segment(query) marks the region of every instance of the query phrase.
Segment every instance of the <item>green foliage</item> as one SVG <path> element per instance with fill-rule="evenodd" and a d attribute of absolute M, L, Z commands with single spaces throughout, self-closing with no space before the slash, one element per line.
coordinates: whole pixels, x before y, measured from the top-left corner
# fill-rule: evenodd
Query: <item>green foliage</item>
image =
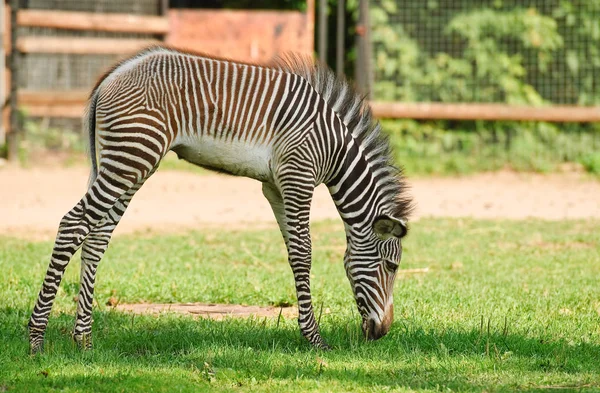
<path fill-rule="evenodd" d="M 532 1 L 524 3 L 512 0 L 459 0 L 451 3 L 426 0 L 420 7 L 398 0 L 381 0 L 371 5 L 371 18 L 376 78 L 374 97 L 380 100 L 459 102 L 502 102 L 518 105 L 542 105 L 551 102 L 581 104 L 600 104 L 600 89 L 596 88 L 600 67 L 600 1 Z M 555 124 L 518 122 L 384 121 L 383 125 L 390 135 L 397 161 L 410 173 L 464 173 L 508 167 L 518 170 L 552 171 L 565 162 L 578 162 L 590 173 L 598 173 L 598 151 L 600 147 L 600 130 L 596 124 Z"/>
<path fill-rule="evenodd" d="M 580 163 L 587 172 L 598 174 L 600 167 L 600 129 L 595 125 L 563 125 L 535 122 L 456 122 L 438 121 L 420 122 L 409 120 L 382 120 L 382 126 L 389 136 L 396 163 L 404 167 L 409 175 L 429 174 L 460 174 L 509 168 L 519 171 L 529 171 L 546 172 L 557 170 L 562 163 Z"/>
<path fill-rule="evenodd" d="M 595 151 L 584 156 L 581 160 L 582 165 L 584 166 L 587 171 L 591 173 L 600 175 L 600 152 Z"/>
<path fill-rule="evenodd" d="M 600 103 L 600 93 L 596 87 L 600 70 L 600 6 L 597 1 L 585 2 L 575 0 L 550 2 L 483 1 L 459 0 L 450 5 L 428 0 L 425 7 L 416 7 L 400 0 L 382 0 L 372 4 L 371 11 L 376 79 L 374 94 L 377 99 L 412 101 L 469 102 L 500 102 L 537 105 L 547 102 L 580 104 L 585 105 Z"/>
<path fill-rule="evenodd" d="M 73 131 L 51 126 L 46 121 L 32 120 L 28 119 L 23 121 L 22 131 L 19 137 L 19 145 L 18 149 L 19 161 L 23 166 L 35 165 L 46 161 L 55 162 L 61 162 L 67 165 L 77 164 L 82 162 L 83 155 L 87 141 L 83 139 L 81 134 Z"/>
<path fill-rule="evenodd" d="M 84 151 L 84 142 L 81 134 L 70 131 L 48 126 L 44 121 L 36 121 L 26 120 L 24 124 L 24 135 L 26 139 L 22 147 L 26 149 L 33 150 L 42 149 L 52 151 Z"/>
<path fill-rule="evenodd" d="M 341 222 L 315 223 L 313 280 L 315 305 L 324 307 L 321 319 L 322 334 L 336 349 L 327 353 L 314 351 L 300 336 L 296 321 L 285 318 L 213 321 L 165 314 L 158 316 L 131 316 L 104 305 L 111 296 L 122 302 L 226 302 L 265 305 L 295 301 L 293 280 L 278 229 L 242 232 L 206 230 L 184 234 L 115 237 L 98 271 L 94 309 L 94 351 L 80 353 L 69 336 L 74 320 L 80 263 L 73 260 L 66 273 L 50 320 L 44 355 L 32 357 L 27 355 L 26 323 L 48 262 L 52 244 L 0 237 L 0 366 L 0 390 L 10 392 L 93 392 L 300 391 L 330 392 L 539 391 L 562 386 L 569 390 L 600 389 L 599 288 L 597 278 L 600 274 L 598 221 L 480 221 L 461 219 L 423 219 L 414 223 L 405 243 L 401 269 L 430 267 L 427 275 L 400 274 L 395 285 L 395 320 L 388 335 L 377 342 L 365 342 L 361 337 L 356 307 L 342 266 L 345 238 Z"/>

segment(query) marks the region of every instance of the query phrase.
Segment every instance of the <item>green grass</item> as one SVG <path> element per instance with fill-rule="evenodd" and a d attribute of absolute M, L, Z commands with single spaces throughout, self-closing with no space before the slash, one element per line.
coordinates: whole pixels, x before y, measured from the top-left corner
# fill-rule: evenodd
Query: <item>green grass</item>
<path fill-rule="evenodd" d="M 539 122 L 501 122 L 479 121 L 472 122 L 392 120 L 382 120 L 382 127 L 389 134 L 395 161 L 411 175 L 443 175 L 464 174 L 508 168 L 523 172 L 547 172 L 560 171 L 566 163 L 574 164 L 581 170 L 596 176 L 600 173 L 600 129 L 597 124 L 579 124 L 575 123 L 555 124 Z"/>
<path fill-rule="evenodd" d="M 94 318 L 94 351 L 79 352 L 70 339 L 78 282 L 78 259 L 69 267 L 50 320 L 44 355 L 29 357 L 25 326 L 47 264 L 52 243 L 0 238 L 0 391 L 19 392 L 63 391 L 67 392 L 174 391 L 489 391 L 546 391 L 550 388 L 600 390 L 600 234 L 598 221 L 524 222 L 426 219 L 415 223 L 404 245 L 402 268 L 430 267 L 429 274 L 399 276 L 395 291 L 395 321 L 389 334 L 377 342 L 365 342 L 361 337 L 355 306 L 343 269 L 344 235 L 337 223 L 320 223 L 314 226 L 314 294 L 316 306 L 332 311 L 321 316 L 323 337 L 336 348 L 330 352 L 315 351 L 301 338 L 295 321 L 265 319 L 209 321 L 180 316 L 132 316 L 114 311 L 104 305 L 112 295 L 122 302 L 220 302 L 267 305 L 295 301 L 293 282 L 278 231 L 203 231 L 174 236 L 138 235 L 115 238 L 99 270 Z"/>

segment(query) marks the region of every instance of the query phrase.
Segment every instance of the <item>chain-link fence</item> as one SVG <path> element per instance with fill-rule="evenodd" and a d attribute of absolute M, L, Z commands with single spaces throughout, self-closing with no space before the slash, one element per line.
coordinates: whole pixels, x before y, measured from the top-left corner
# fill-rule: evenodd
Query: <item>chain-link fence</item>
<path fill-rule="evenodd" d="M 371 19 L 373 46 L 374 98 L 380 100 L 416 102 L 497 102 L 513 104 L 534 105 L 545 103 L 559 104 L 600 105 L 600 0 L 423 0 L 379 0 L 371 3 Z"/>

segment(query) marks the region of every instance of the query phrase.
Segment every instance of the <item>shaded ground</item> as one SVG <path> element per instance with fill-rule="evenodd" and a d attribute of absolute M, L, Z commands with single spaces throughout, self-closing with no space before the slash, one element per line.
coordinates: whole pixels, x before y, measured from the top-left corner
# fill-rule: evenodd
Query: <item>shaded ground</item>
<path fill-rule="evenodd" d="M 410 179 L 413 194 L 417 203 L 416 218 L 427 216 L 523 219 L 530 217 L 557 220 L 583 218 L 600 218 L 600 182 L 579 173 L 567 173 L 543 175 L 496 172 L 463 177 Z M 203 175 L 182 171 L 159 171 L 146 184 L 134 198 L 116 233 L 129 233 L 138 231 L 169 232 L 212 226 L 240 228 L 275 225 L 270 207 L 262 195 L 260 183 L 250 179 L 216 175 Z M 54 237 L 60 218 L 82 197 L 87 181 L 87 169 L 80 167 L 70 168 L 28 169 L 5 167 L 0 169 L 0 233 L 42 239 Z M 326 189 L 322 186 L 317 189 L 313 203 L 312 220 L 339 218 Z"/>

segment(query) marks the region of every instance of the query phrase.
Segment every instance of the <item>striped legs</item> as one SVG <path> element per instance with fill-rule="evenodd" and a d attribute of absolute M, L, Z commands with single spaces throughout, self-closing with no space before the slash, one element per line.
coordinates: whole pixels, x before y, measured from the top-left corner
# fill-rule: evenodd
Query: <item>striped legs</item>
<path fill-rule="evenodd" d="M 108 214 L 90 233 L 83 243 L 82 250 L 80 281 L 80 290 L 78 298 L 78 302 L 75 326 L 73 332 L 73 339 L 81 349 L 91 349 L 92 345 L 92 308 L 94 292 L 94 286 L 97 268 L 108 246 L 112 234 L 117 225 L 122 217 L 134 194 L 140 189 L 144 181 L 137 184 L 124 194 L 122 198 L 112 207 Z M 147 179 L 154 171 L 145 178 Z"/>
<path fill-rule="evenodd" d="M 309 228 L 310 205 L 312 197 L 312 190 L 304 190 L 297 186 L 293 187 L 293 192 L 288 192 L 284 184 L 282 193 L 273 184 L 263 183 L 262 191 L 271 206 L 287 247 L 289 263 L 293 271 L 298 301 L 299 316 L 298 321 L 301 332 L 314 347 L 327 350 L 330 348 L 321 337 L 313 309 L 310 288 L 311 250 L 311 242 Z"/>
<path fill-rule="evenodd" d="M 112 206 L 118 198 L 111 195 L 107 197 L 98 197 L 102 192 L 102 184 L 107 181 L 100 175 L 79 203 L 64 216 L 60 223 L 49 266 L 28 324 L 29 331 L 30 349 L 32 353 L 40 352 L 42 348 L 44 335 L 49 315 L 65 270 L 73 255 L 81 246 L 83 242 L 90 232 L 102 218 L 107 210 L 104 206 Z"/>
<path fill-rule="evenodd" d="M 142 183 L 155 169 L 159 160 L 147 163 L 147 170 L 135 168 L 128 170 L 127 162 L 110 161 L 110 165 L 104 167 L 101 160 L 98 176 L 80 202 L 64 216 L 60 223 L 50 263 L 28 324 L 31 353 L 41 352 L 49 315 L 65 270 L 74 253 L 79 249 L 90 234 L 89 240 L 85 245 L 82 256 L 81 290 L 79 299 L 77 320 L 74 336 L 76 340 L 80 340 L 83 347 L 89 347 L 84 335 L 90 331 L 92 297 L 97 265 L 108 244 L 111 233 L 132 196 Z"/>

